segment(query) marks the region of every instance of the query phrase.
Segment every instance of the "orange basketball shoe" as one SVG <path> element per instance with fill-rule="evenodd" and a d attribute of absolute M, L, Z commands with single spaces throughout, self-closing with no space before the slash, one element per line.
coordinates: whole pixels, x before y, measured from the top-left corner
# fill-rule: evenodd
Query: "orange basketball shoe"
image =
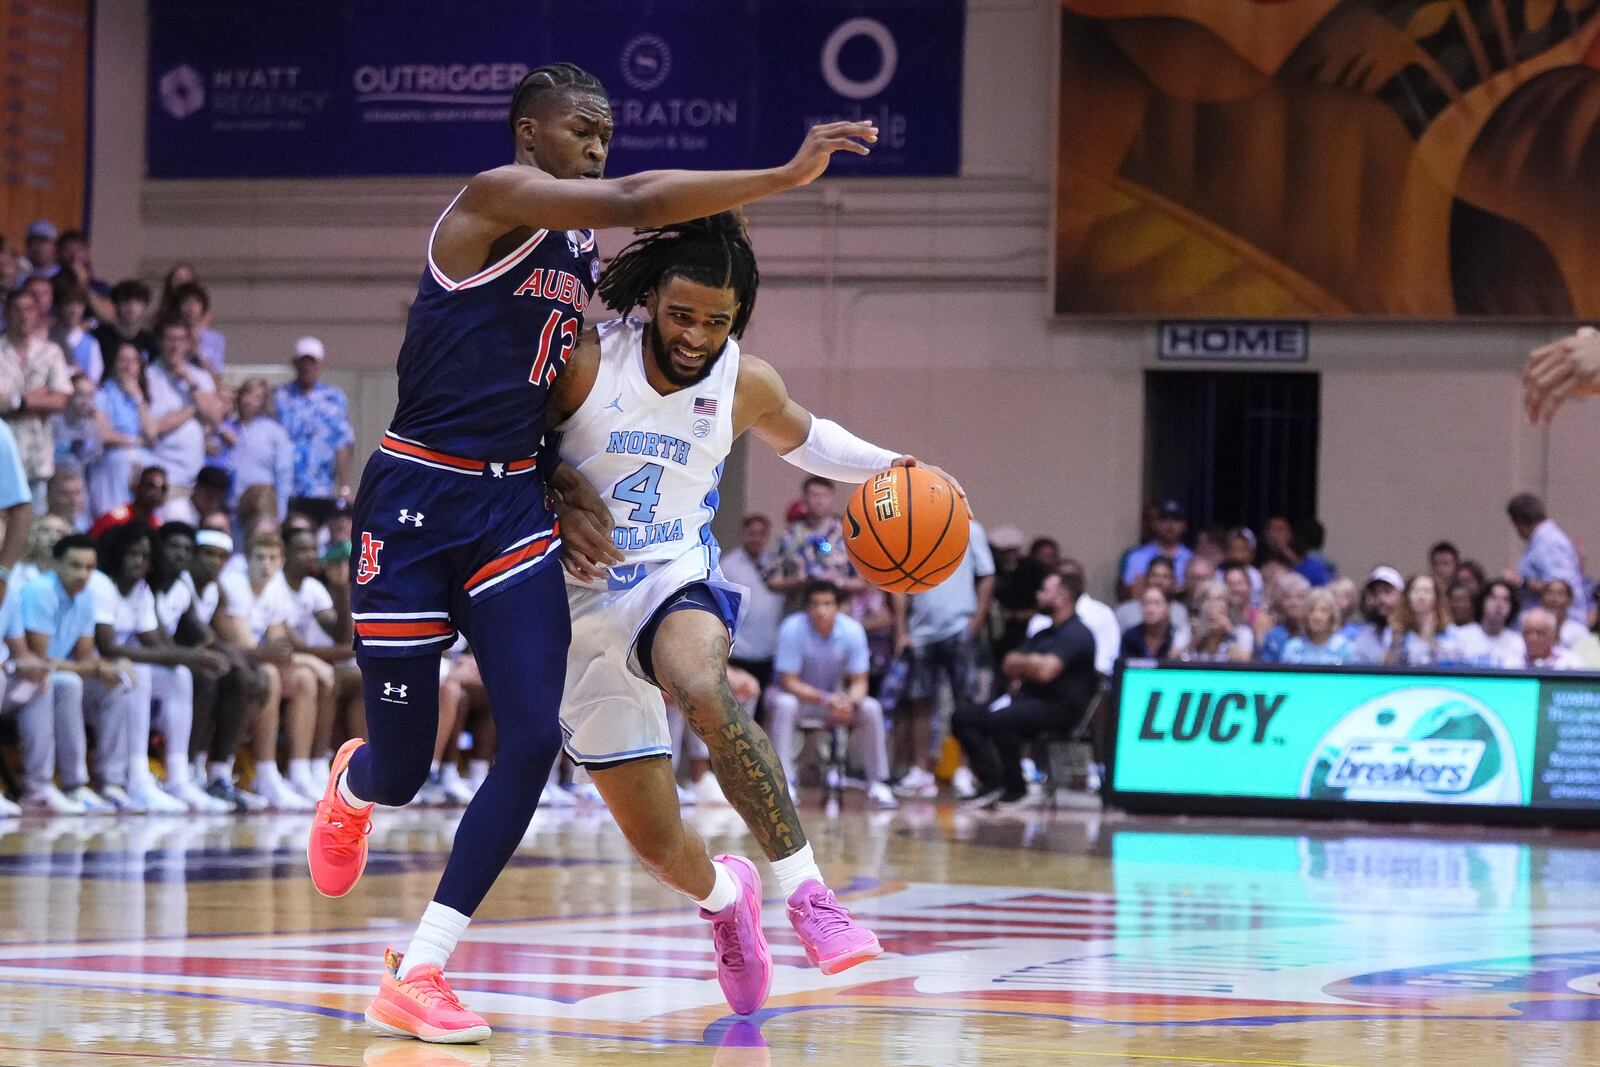
<path fill-rule="evenodd" d="M 433 1043 L 473 1043 L 483 1041 L 491 1035 L 491 1029 L 484 1019 L 464 1007 L 444 979 L 441 969 L 433 964 L 421 965 L 402 981 L 398 976 L 403 956 L 389 948 L 385 954 L 385 973 L 378 996 L 369 1005 L 365 1014 L 366 1021 L 379 1032 L 393 1036 L 407 1036 Z"/>
<path fill-rule="evenodd" d="M 366 742 L 356 737 L 346 742 L 334 757 L 323 797 L 318 803 L 307 846 L 307 858 L 314 886 L 326 897 L 341 897 L 352 890 L 363 873 L 368 857 L 367 836 L 371 828 L 372 805 L 362 809 L 353 808 L 344 801 L 338 790 L 338 781 L 353 755 Z"/>

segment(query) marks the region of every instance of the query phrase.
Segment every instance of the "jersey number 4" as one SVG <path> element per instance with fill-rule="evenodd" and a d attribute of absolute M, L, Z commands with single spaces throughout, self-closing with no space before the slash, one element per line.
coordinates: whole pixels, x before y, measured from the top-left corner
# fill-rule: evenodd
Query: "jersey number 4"
<path fill-rule="evenodd" d="M 563 318 L 560 310 L 552 311 L 540 334 L 538 352 L 528 380 L 538 386 L 547 386 L 554 383 L 577 341 L 580 320 L 571 317 Z"/>
<path fill-rule="evenodd" d="M 647 523 L 652 522 L 661 497 L 658 486 L 665 469 L 660 465 L 651 463 L 645 465 L 617 482 L 611 494 L 615 499 L 635 505 L 628 517 L 630 521 Z"/>

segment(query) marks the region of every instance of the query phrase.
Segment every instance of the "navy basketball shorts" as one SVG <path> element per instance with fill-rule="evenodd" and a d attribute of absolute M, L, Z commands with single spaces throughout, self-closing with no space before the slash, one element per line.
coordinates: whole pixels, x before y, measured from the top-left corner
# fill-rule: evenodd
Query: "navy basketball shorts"
<path fill-rule="evenodd" d="M 390 433 L 367 463 L 354 504 L 351 565 L 351 611 L 360 651 L 369 657 L 400 657 L 445 651 L 456 640 L 457 627 L 477 601 L 513 587 L 560 560 L 560 530 L 533 458 L 494 464 L 445 454 Z M 566 615 L 567 604 L 554 600 L 549 609 L 554 620 Z M 528 619 L 530 638 L 543 629 L 538 619 Z"/>

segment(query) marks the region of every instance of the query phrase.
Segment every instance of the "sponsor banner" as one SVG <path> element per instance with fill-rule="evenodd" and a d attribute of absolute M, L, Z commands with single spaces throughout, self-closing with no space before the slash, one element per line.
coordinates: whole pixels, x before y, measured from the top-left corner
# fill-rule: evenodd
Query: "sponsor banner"
<path fill-rule="evenodd" d="M 21 253 L 27 226 L 35 219 L 51 220 L 59 230 L 78 227 L 84 220 L 88 160 L 89 0 L 32 0 L 0 5 L 0 42 L 4 43 L 5 68 L 0 76 L 0 108 L 6 117 L 0 124 L 0 234 Z"/>
<path fill-rule="evenodd" d="M 1514 807 L 1600 808 L 1600 676 L 1512 676 L 1288 670 L 1226 670 L 1128 665 L 1121 676 L 1113 787 L 1116 792 L 1368 803 L 1457 804 Z"/>
<path fill-rule="evenodd" d="M 265 20 L 251 0 L 151 0 L 149 174 L 157 178 L 290 177 L 467 174 L 511 160 L 507 112 L 515 87 L 529 69 L 560 58 L 575 62 L 597 76 L 607 89 L 616 122 L 609 175 L 661 168 L 737 168 L 785 161 L 798 148 L 808 120 L 876 118 L 884 134 L 870 159 L 844 158 L 843 173 L 948 174 L 958 170 L 963 0 L 894 0 L 818 7 L 716 0 L 661 6 L 613 0 L 476 0 L 472 3 L 413 0 L 283 0 Z"/>

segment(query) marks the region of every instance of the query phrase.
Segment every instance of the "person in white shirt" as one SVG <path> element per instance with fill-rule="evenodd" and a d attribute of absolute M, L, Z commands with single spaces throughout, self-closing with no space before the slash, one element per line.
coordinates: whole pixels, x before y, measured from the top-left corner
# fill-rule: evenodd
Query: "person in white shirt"
<path fill-rule="evenodd" d="M 1487 585 L 1475 606 L 1478 621 L 1460 626 L 1453 626 L 1445 632 L 1451 651 L 1450 662 L 1460 665 L 1499 668 L 1516 668 L 1522 666 L 1525 650 L 1521 636 L 1511 627 L 1516 618 L 1518 600 L 1516 588 L 1506 580 L 1496 580 Z"/>
<path fill-rule="evenodd" d="M 1527 669 L 1562 670 L 1582 670 L 1582 663 L 1571 650 L 1560 646 L 1557 642 L 1558 627 L 1556 615 L 1544 608 L 1538 607 L 1524 612 L 1522 618 L 1522 634 L 1525 648 L 1522 666 Z"/>
<path fill-rule="evenodd" d="M 1103 675 L 1110 675 L 1120 652 L 1122 631 L 1117 621 L 1115 610 L 1108 605 L 1095 599 L 1086 590 L 1076 601 L 1076 616 L 1089 629 L 1095 640 L 1096 652 L 1095 656 L 1096 670 Z M 1083 565 L 1075 559 L 1062 559 L 1058 569 L 1064 576 L 1077 575 L 1087 589 L 1087 582 Z"/>
<path fill-rule="evenodd" d="M 97 571 L 91 576 L 90 589 L 95 598 L 95 642 L 101 658 L 132 661 L 133 686 L 129 703 L 127 792 L 134 802 L 152 813 L 227 812 L 230 806 L 206 794 L 191 778 L 188 753 L 193 711 L 193 671 L 219 677 L 229 668 L 227 658 L 208 649 L 179 647 L 158 615 L 156 598 L 147 581 L 153 558 L 152 531 L 142 523 L 129 523 L 109 530 L 101 540 Z M 149 747 L 152 707 L 158 700 L 162 711 L 162 730 L 169 754 L 165 762 L 164 791 L 149 770 Z M 165 605 L 169 614 L 173 607 L 188 608 L 169 602 Z"/>
<path fill-rule="evenodd" d="M 1541 593 L 1541 605 L 1561 621 L 1557 642 L 1564 648 L 1573 649 L 1589 635 L 1588 627 L 1570 614 L 1574 597 L 1572 586 L 1564 579 L 1554 578 L 1546 582 Z"/>
<path fill-rule="evenodd" d="M 259 532 L 248 541 L 246 574 L 224 574 L 220 580 L 223 602 L 213 624 L 224 637 L 252 652 L 251 658 L 266 667 L 269 693 L 261 716 L 255 726 L 252 748 L 256 764 L 255 792 L 266 798 L 273 806 L 286 811 L 312 811 L 315 801 L 292 784 L 294 778 L 310 783 L 310 757 L 316 724 L 317 702 L 316 679 L 304 665 L 294 662 L 294 649 L 287 630 L 296 613 L 295 599 L 283 577 L 284 543 L 276 532 Z M 288 738 L 290 781 L 279 773 L 276 754 L 281 700 L 283 725 Z"/>
<path fill-rule="evenodd" d="M 283 578 L 293 596 L 294 612 L 286 632 L 295 651 L 292 661 L 310 672 L 316 681 L 317 712 L 309 774 L 305 782 L 295 780 L 299 765 L 291 762 L 289 781 L 299 790 L 327 781 L 332 754 L 347 737 L 360 736 L 365 721 L 360 672 L 354 661 L 348 568 L 336 565 L 322 570 L 326 583 L 317 576 L 316 530 L 306 525 L 286 527 L 284 535 L 286 549 Z M 342 718 L 348 731 L 335 731 Z"/>

